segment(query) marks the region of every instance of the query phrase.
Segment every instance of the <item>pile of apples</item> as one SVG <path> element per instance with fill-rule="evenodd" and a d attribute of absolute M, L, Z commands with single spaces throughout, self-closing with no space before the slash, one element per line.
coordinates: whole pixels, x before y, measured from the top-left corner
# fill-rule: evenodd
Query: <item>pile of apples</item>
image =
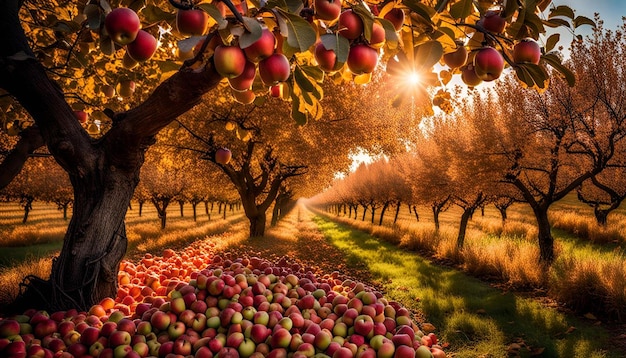
<path fill-rule="evenodd" d="M 388 301 L 378 292 L 360 282 L 342 278 L 338 272 L 322 275 L 315 273 L 315 269 L 282 258 L 275 263 L 253 256 L 232 259 L 228 256 L 215 254 L 213 244 L 204 242 L 192 245 L 179 253 L 167 248 L 160 257 L 147 254 L 136 265 L 124 260 L 118 279 L 121 287 L 116 298 L 106 298 L 86 312 L 72 310 L 49 313 L 44 311 L 30 310 L 22 314 L 0 319 L 0 357 L 156 357 L 287 358 L 322 357 L 345 358 L 400 358 L 445 357 L 436 335 L 421 331 L 411 318 L 408 310 L 396 302 Z"/>

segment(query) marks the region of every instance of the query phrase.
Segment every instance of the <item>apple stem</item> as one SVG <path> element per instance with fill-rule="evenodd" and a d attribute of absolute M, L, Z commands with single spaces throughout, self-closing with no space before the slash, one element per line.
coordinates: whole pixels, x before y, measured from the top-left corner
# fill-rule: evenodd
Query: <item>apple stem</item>
<path fill-rule="evenodd" d="M 221 1 L 226 5 L 233 14 L 237 20 L 241 23 L 245 25 L 244 22 L 242 15 L 232 2 L 231 0 L 219 0 Z"/>

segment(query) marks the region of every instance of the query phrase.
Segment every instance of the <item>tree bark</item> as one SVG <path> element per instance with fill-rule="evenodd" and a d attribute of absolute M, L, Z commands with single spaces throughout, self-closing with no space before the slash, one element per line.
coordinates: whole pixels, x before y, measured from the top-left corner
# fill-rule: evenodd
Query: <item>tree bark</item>
<path fill-rule="evenodd" d="M 22 199 L 24 210 L 24 214 L 22 222 L 24 224 L 26 223 L 28 219 L 29 213 L 32 209 L 32 202 L 34 201 L 34 197 L 28 196 L 26 196 L 22 198 Z"/>
<path fill-rule="evenodd" d="M 419 216 L 416 206 L 413 206 L 413 211 L 416 218 L 416 221 L 419 222 Z"/>
<path fill-rule="evenodd" d="M 255 217 L 250 217 L 248 218 L 250 222 L 250 237 L 263 237 L 264 235 L 266 224 L 266 213 L 264 212 L 259 212 L 259 214 Z"/>
<path fill-rule="evenodd" d="M 502 225 L 504 226 L 506 222 L 507 218 L 507 208 L 509 207 L 503 206 L 499 206 L 497 207 L 501 215 Z"/>
<path fill-rule="evenodd" d="M 609 214 L 612 211 L 608 210 L 603 210 L 598 207 L 594 207 L 594 215 L 598 224 L 603 227 L 607 227 L 607 218 Z"/>
<path fill-rule="evenodd" d="M 398 219 L 401 206 L 401 204 L 399 201 L 396 206 L 396 209 L 393 222 L 395 224 L 397 223 L 397 219 Z"/>
<path fill-rule="evenodd" d="M 179 203 L 180 211 L 180 216 L 183 217 L 184 217 L 184 203 L 186 203 L 182 200 L 179 200 L 178 203 Z"/>
<path fill-rule="evenodd" d="M 197 220 L 197 206 L 198 202 L 196 201 L 192 201 L 191 203 L 192 207 L 193 217 L 194 222 L 198 221 Z"/>
<path fill-rule="evenodd" d="M 382 208 L 381 211 L 381 213 L 379 221 L 379 226 L 383 225 L 382 224 L 384 215 L 389 205 L 389 203 L 385 203 Z"/>
<path fill-rule="evenodd" d="M 462 249 L 464 245 L 464 242 L 466 234 L 467 225 L 469 220 L 473 213 L 474 209 L 472 208 L 464 209 L 464 210 L 462 214 L 459 226 L 459 231 L 457 239 L 457 249 Z"/>
<path fill-rule="evenodd" d="M 432 207 L 435 229 L 438 231 L 440 228 L 439 218 L 440 210 L 436 205 L 433 205 Z"/>
<path fill-rule="evenodd" d="M 39 308 L 56 311 L 74 308 L 85 311 L 105 297 L 115 297 L 117 289 L 117 272 L 127 247 L 124 219 L 139 178 L 139 171 L 144 161 L 144 152 L 154 141 L 154 137 L 160 130 L 201 101 L 204 94 L 214 88 L 221 79 L 210 63 L 202 69 L 193 71 L 185 67 L 159 85 L 145 102 L 126 112 L 115 114 L 111 129 L 97 140 L 90 137 L 78 122 L 59 87 L 48 78 L 47 74 L 30 49 L 19 19 L 20 0 L 6 0 L 0 4 L 0 87 L 9 92 L 32 116 L 51 154 L 69 175 L 74 191 L 74 212 L 67 229 L 60 255 L 54 260 L 49 280 L 31 277 L 29 285 L 10 309 L 17 311 L 24 307 Z"/>
<path fill-rule="evenodd" d="M 537 220 L 538 228 L 538 242 L 540 250 L 540 261 L 546 263 L 551 264 L 554 259 L 554 240 L 551 234 L 551 226 L 548 217 L 548 207 L 539 206 L 535 206 L 533 209 Z"/>
<path fill-rule="evenodd" d="M 142 216 L 142 212 L 144 201 L 142 200 L 138 202 L 139 204 L 138 216 L 140 217 Z"/>

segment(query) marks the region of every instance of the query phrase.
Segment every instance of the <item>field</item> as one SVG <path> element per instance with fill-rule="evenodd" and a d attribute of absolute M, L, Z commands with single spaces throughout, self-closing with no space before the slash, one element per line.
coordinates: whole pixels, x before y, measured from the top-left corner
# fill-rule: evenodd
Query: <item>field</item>
<path fill-rule="evenodd" d="M 245 240 L 247 222 L 241 212 L 227 212 L 226 221 L 214 210 L 209 221 L 203 210 L 195 223 L 191 217 L 191 209 L 185 206 L 185 217 L 180 217 L 178 205 L 170 208 L 167 228 L 161 232 L 155 211 L 149 206 L 145 206 L 142 217 L 138 216 L 136 204 L 127 216 L 129 243 L 128 260 L 138 260 L 147 252 L 157 253 L 168 247 L 181 249 L 195 240 L 212 241 L 223 255 L 235 257 L 252 253 L 277 262 L 282 256 L 292 258 L 326 273 L 337 271 L 372 285 L 409 308 L 418 322 L 432 325 L 445 343 L 450 356 L 463 357 L 504 357 L 508 355 L 558 357 L 620 357 L 626 352 L 620 348 L 620 333 L 616 324 L 608 325 L 592 315 L 575 314 L 547 296 L 540 288 L 546 281 L 541 272 L 516 279 L 493 276 L 493 269 L 483 268 L 485 256 L 477 256 L 473 267 L 467 259 L 463 265 L 446 258 L 445 239 L 440 240 L 436 250 L 427 250 L 417 242 L 410 244 L 409 238 L 432 233 L 432 221 L 426 207 L 420 210 L 420 223 L 403 207 L 398 225 L 392 229 L 390 213 L 382 228 L 361 221 L 312 213 L 301 205 L 276 227 L 269 230 L 263 239 Z M 0 237 L 3 241 L 1 260 L 2 300 L 14 296 L 17 283 L 26 274 L 46 275 L 50 266 L 50 257 L 60 246 L 66 222 L 55 208 L 44 205 L 35 205 L 27 224 L 20 224 L 21 213 L 15 205 L 1 204 Z M 581 227 L 590 227 L 589 211 L 572 200 L 560 203 L 552 217 L 567 223 L 555 230 L 560 254 L 570 252 L 599 262 L 612 255 L 613 259 L 623 264 L 624 210 L 609 217 L 610 230 L 618 235 L 609 243 L 601 245 L 580 234 Z M 504 241 L 498 228 L 500 218 L 496 210 L 486 207 L 484 218 L 477 212 L 471 223 L 471 232 L 467 241 L 469 251 L 494 256 L 503 255 L 502 251 L 525 247 L 532 253 L 532 219 L 521 205 L 510 208 L 507 229 L 518 233 L 514 239 L 508 230 Z M 518 252 L 508 252 L 515 272 L 538 272 L 535 257 L 517 257 Z M 454 238 L 454 226 L 459 214 L 455 208 L 441 214 L 442 232 Z M 373 233 L 378 239 L 350 228 L 355 226 Z M 466 275 L 460 269 L 482 277 L 482 281 Z M 501 242 L 518 242 L 516 246 L 501 247 Z M 580 292 L 580 287 L 563 287 L 565 291 Z M 536 277 L 533 285 L 521 284 L 530 281 L 529 277 Z M 569 215 L 576 216 L 578 220 L 563 220 Z M 337 224 L 332 220 L 340 220 L 345 224 Z"/>

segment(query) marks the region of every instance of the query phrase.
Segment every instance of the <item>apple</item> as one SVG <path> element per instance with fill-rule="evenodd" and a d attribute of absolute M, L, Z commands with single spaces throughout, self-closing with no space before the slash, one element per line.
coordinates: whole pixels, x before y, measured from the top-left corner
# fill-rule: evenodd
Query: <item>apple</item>
<path fill-rule="evenodd" d="M 276 84 L 271 86 L 270 85 L 269 92 L 272 97 L 278 98 L 281 98 L 283 95 L 283 84 L 281 83 Z"/>
<path fill-rule="evenodd" d="M 27 352 L 26 345 L 24 341 L 14 341 L 10 343 L 2 350 L 2 355 L 8 357 L 26 357 Z"/>
<path fill-rule="evenodd" d="M 191 355 L 192 351 L 192 346 L 191 342 L 187 339 L 181 337 L 175 340 L 173 346 L 172 352 L 175 354 L 183 356 L 187 356 Z"/>
<path fill-rule="evenodd" d="M 155 54 L 157 47 L 158 43 L 155 37 L 151 34 L 141 29 L 137 34 L 135 40 L 127 45 L 127 52 L 130 57 L 134 60 L 138 62 L 143 62 L 148 60 Z"/>
<path fill-rule="evenodd" d="M 256 41 L 247 47 L 243 49 L 246 56 L 248 60 L 257 63 L 262 60 L 272 55 L 276 47 L 276 38 L 272 32 L 267 27 L 262 29 L 261 37 Z"/>
<path fill-rule="evenodd" d="M 275 53 L 259 62 L 258 67 L 260 76 L 264 84 L 268 85 L 273 85 L 277 83 L 286 81 L 289 77 L 291 70 L 289 61 L 286 56 L 281 53 Z"/>
<path fill-rule="evenodd" d="M 57 322 L 51 319 L 48 318 L 36 324 L 33 331 L 34 335 L 38 338 L 42 338 L 51 334 L 57 331 L 58 326 Z"/>
<path fill-rule="evenodd" d="M 250 90 L 254 81 L 256 74 L 256 65 L 250 61 L 246 61 L 244 68 L 244 70 L 242 74 L 236 77 L 228 79 L 229 84 L 232 89 L 238 91 L 245 91 Z"/>
<path fill-rule="evenodd" d="M 109 340 L 109 344 L 111 347 L 115 347 L 123 345 L 129 345 L 131 342 L 131 335 L 127 331 L 123 331 L 117 330 L 110 335 Z"/>
<path fill-rule="evenodd" d="M 246 57 L 244 51 L 237 46 L 218 45 L 215 49 L 213 57 L 216 71 L 225 78 L 234 78 L 239 76 L 244 72 L 246 61 Z"/>
<path fill-rule="evenodd" d="M 195 349 L 194 356 L 196 358 L 213 358 L 213 352 L 206 346 L 200 346 L 196 351 Z"/>
<path fill-rule="evenodd" d="M 357 75 L 368 73 L 372 73 L 376 67 L 378 60 L 378 52 L 374 49 L 364 44 L 358 44 L 351 47 L 348 55 L 347 64 L 351 72 Z"/>
<path fill-rule="evenodd" d="M 179 9 L 176 16 L 176 26 L 178 30 L 182 35 L 189 36 L 199 36 L 203 35 L 206 31 L 208 26 L 209 19 L 208 15 L 205 11 L 198 9 L 185 10 Z"/>
<path fill-rule="evenodd" d="M 341 13 L 339 17 L 339 26 L 338 33 L 345 38 L 349 40 L 353 40 L 359 37 L 363 33 L 364 27 L 362 19 L 355 13 L 350 9 L 349 9 Z"/>
<path fill-rule="evenodd" d="M 475 55 L 473 62 L 476 74 L 482 81 L 492 81 L 499 78 L 504 68 L 504 64 L 505 64 L 503 56 L 493 47 L 486 46 L 480 49 Z"/>
<path fill-rule="evenodd" d="M 89 115 L 84 111 L 74 111 L 74 115 L 81 124 L 83 124 L 87 123 Z"/>
<path fill-rule="evenodd" d="M 378 22 L 374 22 L 373 24 L 372 31 L 369 43 L 369 47 L 370 46 L 377 49 L 382 47 L 383 46 L 385 41 L 386 35 L 385 31 L 382 25 L 381 26 Z"/>
<path fill-rule="evenodd" d="M 291 341 L 292 336 L 288 329 L 280 327 L 273 332 L 270 338 L 270 346 L 274 348 L 287 348 Z"/>
<path fill-rule="evenodd" d="M 428 352 L 428 355 L 422 356 L 424 355 L 419 355 L 417 354 L 417 350 L 412 347 L 413 346 L 410 347 L 405 345 L 401 345 L 396 347 L 394 355 L 394 358 L 421 358 L 432 357 L 430 350 L 426 347 L 421 346 L 417 349 L 425 349 L 424 352 Z"/>
<path fill-rule="evenodd" d="M 160 331 L 166 331 L 169 326 L 171 322 L 171 319 L 167 312 L 161 311 L 157 311 L 151 316 L 150 320 L 151 326 Z"/>
<path fill-rule="evenodd" d="M 252 339 L 246 338 L 238 345 L 238 350 L 240 357 L 247 358 L 251 356 L 255 351 L 256 347 L 256 344 Z"/>
<path fill-rule="evenodd" d="M 517 63 L 527 62 L 535 64 L 539 64 L 540 59 L 541 55 L 541 49 L 538 43 L 531 38 L 526 38 L 515 44 L 513 51 L 513 61 Z"/>
<path fill-rule="evenodd" d="M 185 332 L 186 331 L 186 327 L 184 323 L 180 321 L 175 321 L 177 322 L 172 322 L 167 329 L 167 331 L 168 335 L 171 340 L 175 340 L 182 336 Z"/>
<path fill-rule="evenodd" d="M 321 41 L 315 45 L 314 55 L 320 69 L 326 72 L 332 72 L 338 70 L 339 68 L 337 61 L 337 57 L 335 51 L 331 49 L 327 50 Z"/>
<path fill-rule="evenodd" d="M 95 327 L 87 327 L 81 334 L 80 339 L 80 343 L 81 343 L 87 346 L 90 346 L 96 342 L 100 336 L 100 329 L 99 329 Z"/>
<path fill-rule="evenodd" d="M 215 154 L 215 161 L 220 164 L 225 165 L 229 163 L 231 159 L 232 155 L 231 151 L 227 148 L 218 148 Z"/>
<path fill-rule="evenodd" d="M 464 83 L 468 86 L 473 87 L 478 85 L 482 83 L 482 79 L 477 76 L 475 71 L 474 69 L 474 65 L 470 64 L 467 65 L 462 67 L 461 70 L 461 78 Z"/>
<path fill-rule="evenodd" d="M 315 0 L 313 5 L 315 10 L 315 15 L 318 19 L 330 21 L 336 20 L 340 15 L 342 7 L 342 0 Z"/>
<path fill-rule="evenodd" d="M 150 353 L 150 349 L 147 343 L 148 342 L 138 342 L 132 345 L 132 347 L 133 351 L 137 353 L 140 357 L 147 357 Z"/>
<path fill-rule="evenodd" d="M 361 335 L 363 336 L 367 336 L 371 333 L 373 332 L 374 324 L 372 317 L 371 317 L 367 315 L 360 315 L 354 320 L 354 324 L 353 326 L 356 333 Z"/>
<path fill-rule="evenodd" d="M 455 51 L 447 53 L 443 55 L 443 60 L 446 65 L 452 69 L 461 67 L 465 64 L 468 58 L 468 54 L 467 49 L 463 45 L 459 45 Z"/>
<path fill-rule="evenodd" d="M 392 23 L 396 31 L 400 31 L 401 30 L 404 23 L 405 18 L 405 14 L 403 10 L 400 8 L 391 8 L 384 16 L 384 18 Z"/>
<path fill-rule="evenodd" d="M 488 10 L 479 21 L 484 29 L 491 32 L 496 33 L 503 33 L 506 23 L 506 19 L 501 16 L 501 10 Z"/>
<path fill-rule="evenodd" d="M 343 346 L 342 346 L 333 353 L 332 358 L 352 358 L 355 356 L 354 355 L 351 349 L 347 347 Z"/>
<path fill-rule="evenodd" d="M 129 97 L 135 92 L 136 86 L 135 82 L 131 80 L 124 80 L 119 83 L 118 94 L 122 97 Z"/>
<path fill-rule="evenodd" d="M 0 337 L 3 338 L 7 338 L 13 336 L 19 335 L 20 333 L 20 324 L 17 320 L 7 319 L 5 320 L 0 320 Z"/>
<path fill-rule="evenodd" d="M 128 344 L 124 344 L 113 347 L 113 357 L 116 358 L 122 358 L 127 357 L 128 354 L 133 351 L 132 347 Z"/>
<path fill-rule="evenodd" d="M 114 9 L 106 16 L 104 25 L 109 37 L 118 44 L 122 45 L 126 45 L 134 41 L 141 27 L 141 22 L 136 12 L 128 8 L 121 7 Z"/>

